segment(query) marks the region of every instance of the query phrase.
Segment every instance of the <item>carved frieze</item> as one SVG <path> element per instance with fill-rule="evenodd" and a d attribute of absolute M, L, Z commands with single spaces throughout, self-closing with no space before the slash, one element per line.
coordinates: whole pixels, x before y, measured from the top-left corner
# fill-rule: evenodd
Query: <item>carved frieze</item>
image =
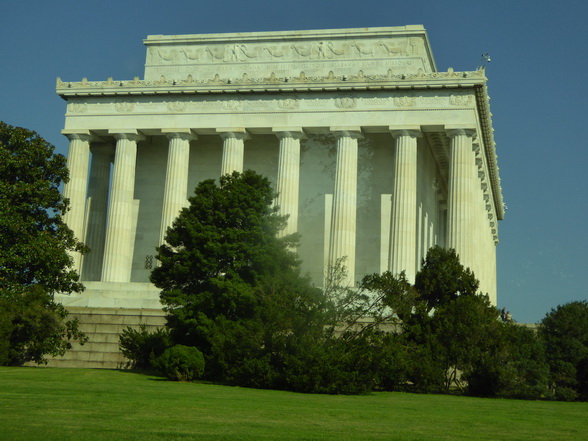
<path fill-rule="evenodd" d="M 224 110 L 231 112 L 239 111 L 243 110 L 243 101 L 241 100 L 226 100 L 228 101 L 223 101 L 222 105 Z"/>
<path fill-rule="evenodd" d="M 420 37 L 401 37 L 399 38 L 377 39 L 367 41 L 353 40 L 325 40 L 302 42 L 285 42 L 281 44 L 253 43 L 244 44 L 240 43 L 180 46 L 167 47 L 153 46 L 148 48 L 147 63 L 152 65 L 206 63 L 243 63 L 255 61 L 333 60 L 338 59 L 379 58 L 421 56 L 424 51 L 424 39 Z"/>
<path fill-rule="evenodd" d="M 185 111 L 187 106 L 186 101 L 171 101 L 167 102 L 167 109 L 172 112 L 183 112 Z"/>
<path fill-rule="evenodd" d="M 335 98 L 334 105 L 335 103 L 335 107 L 342 109 L 352 109 L 357 107 L 357 98 L 348 96 L 344 97 Z"/>
<path fill-rule="evenodd" d="M 475 102 L 475 98 L 472 94 L 464 95 L 460 95 L 452 94 L 449 99 L 449 103 L 454 106 L 467 107 L 473 106 Z"/>
<path fill-rule="evenodd" d="M 285 110 L 291 110 L 298 109 L 300 105 L 300 100 L 296 98 L 287 98 L 285 99 L 281 99 L 277 100 L 277 104 L 280 109 Z"/>
<path fill-rule="evenodd" d="M 337 33 L 305 31 L 294 34 L 282 33 L 259 33 L 254 35 L 228 34 L 209 36 L 177 36 L 170 38 L 162 36 L 151 36 L 145 41 L 147 48 L 145 79 L 154 80 L 163 74 L 168 78 L 180 79 L 189 74 L 194 78 L 202 79 L 218 73 L 220 77 L 239 78 L 245 73 L 251 78 L 263 78 L 274 72 L 277 77 L 290 77 L 302 71 L 311 76 L 322 75 L 322 71 L 328 68 L 336 75 L 348 75 L 363 71 L 365 75 L 381 74 L 391 69 L 394 73 L 415 73 L 420 69 L 425 72 L 431 72 L 435 70 L 426 35 L 421 26 L 409 30 L 397 28 L 382 28 L 353 33 Z"/>
<path fill-rule="evenodd" d="M 417 100 L 416 96 L 412 95 L 406 95 L 404 96 L 397 96 L 393 98 L 394 104 L 395 106 L 400 107 L 408 108 L 416 106 Z"/>
<path fill-rule="evenodd" d="M 68 112 L 75 113 L 83 114 L 84 112 L 85 114 L 88 109 L 88 105 L 85 103 L 70 103 L 68 106 Z"/>
<path fill-rule="evenodd" d="M 449 91 L 443 93 L 437 92 L 422 92 L 420 93 L 399 91 L 390 93 L 367 92 L 355 94 L 336 92 L 322 93 L 319 98 L 316 94 L 297 94 L 285 95 L 275 94 L 259 96 L 247 95 L 238 97 L 234 95 L 214 96 L 203 95 L 199 96 L 182 95 L 174 96 L 123 98 L 118 100 L 106 97 L 94 97 L 87 100 L 79 98 L 68 104 L 68 114 L 100 115 L 141 113 L 145 114 L 212 113 L 282 112 L 341 111 L 377 111 L 407 109 L 423 110 L 461 107 L 466 108 L 475 106 L 475 96 L 454 94 Z"/>
<path fill-rule="evenodd" d="M 125 101 L 118 101 L 120 102 L 115 102 L 115 110 L 120 113 L 130 113 L 134 111 L 135 109 L 135 102 Z"/>

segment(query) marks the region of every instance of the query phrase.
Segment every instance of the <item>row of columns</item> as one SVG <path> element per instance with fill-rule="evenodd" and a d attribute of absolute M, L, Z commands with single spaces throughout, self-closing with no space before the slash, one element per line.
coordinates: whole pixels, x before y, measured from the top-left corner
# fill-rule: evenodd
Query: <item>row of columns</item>
<path fill-rule="evenodd" d="M 92 250 L 84 267 L 89 269 L 92 278 L 108 282 L 129 282 L 131 277 L 132 249 L 132 220 L 137 144 L 143 138 L 137 130 L 110 131 L 116 140 L 112 181 L 109 194 L 108 186 L 112 148 L 101 144 L 92 145 L 93 156 L 91 178 L 97 180 L 88 186 L 88 170 L 91 136 L 89 132 L 65 133 L 70 140 L 68 163 L 71 178 L 64 190 L 64 196 L 70 199 L 71 209 L 64 218 L 77 237 L 85 241 Z M 390 223 L 389 270 L 395 274 L 404 270 L 409 280 L 414 281 L 416 271 L 417 215 L 417 141 L 421 134 L 419 127 L 389 127 L 394 140 L 393 191 Z M 348 284 L 354 283 L 356 235 L 358 141 L 362 136 L 360 127 L 332 127 L 331 131 L 337 139 L 336 171 L 329 242 L 328 261 L 332 263 L 344 257 Z M 472 217 L 470 211 L 475 204 L 473 188 L 479 181 L 472 171 L 475 158 L 472 147 L 475 130 L 454 129 L 446 131 L 450 139 L 447 231 L 447 246 L 455 248 L 465 262 L 470 257 L 468 253 L 472 248 Z M 190 129 L 161 129 L 169 140 L 169 146 L 159 241 L 163 243 L 166 231 L 182 208 L 187 205 L 189 152 L 191 141 L 198 138 Z M 288 225 L 281 235 L 297 232 L 298 227 L 298 202 L 300 166 L 300 141 L 304 135 L 302 128 L 287 128 L 274 128 L 274 132 L 280 140 L 276 204 L 280 206 L 282 213 L 289 215 Z M 248 136 L 244 128 L 216 129 L 223 140 L 223 151 L 221 175 L 243 171 L 244 143 Z M 81 255 L 74 254 L 75 270 L 81 270 Z M 108 200 L 108 222 L 96 220 L 105 218 Z"/>

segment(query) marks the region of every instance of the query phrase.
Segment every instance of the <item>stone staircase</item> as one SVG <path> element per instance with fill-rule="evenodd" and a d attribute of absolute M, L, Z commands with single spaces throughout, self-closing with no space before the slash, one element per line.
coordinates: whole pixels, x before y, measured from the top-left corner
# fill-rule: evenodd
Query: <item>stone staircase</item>
<path fill-rule="evenodd" d="M 89 340 L 82 346 L 77 343 L 62 357 L 50 358 L 47 367 L 77 368 L 99 368 L 114 369 L 126 367 L 127 360 L 119 350 L 119 337 L 125 328 L 130 327 L 138 329 L 140 324 L 145 324 L 148 331 L 153 331 L 164 326 L 165 318 L 162 310 L 146 309 L 124 309 L 77 307 L 67 307 L 71 317 L 78 318 L 81 330 L 88 336 Z"/>

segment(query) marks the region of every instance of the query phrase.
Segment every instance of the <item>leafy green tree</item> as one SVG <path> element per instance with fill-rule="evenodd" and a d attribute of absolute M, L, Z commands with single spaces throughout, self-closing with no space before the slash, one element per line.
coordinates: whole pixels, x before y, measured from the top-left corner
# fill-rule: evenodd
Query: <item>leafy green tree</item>
<path fill-rule="evenodd" d="M 574 301 L 557 307 L 549 312 L 540 323 L 539 332 L 544 342 L 551 375 L 551 380 L 555 389 L 556 399 L 570 400 L 579 399 L 584 400 L 588 399 L 588 301 Z"/>
<path fill-rule="evenodd" d="M 267 179 L 251 171 L 222 176 L 218 185 L 212 180 L 204 181 L 198 185 L 188 207 L 183 210 L 168 231 L 165 244 L 158 248 L 158 258 L 161 263 L 152 273 L 151 281 L 161 289 L 161 300 L 168 314 L 168 323 L 174 343 L 198 347 L 206 357 L 206 377 L 240 383 L 250 381 L 252 385 L 268 387 L 278 375 L 276 371 L 280 356 L 294 332 L 312 328 L 313 311 L 320 304 L 320 292 L 311 286 L 308 280 L 300 276 L 298 259 L 292 249 L 296 244 L 297 236 L 278 238 L 277 234 L 285 225 L 285 218 L 277 215 L 277 207 L 273 207 L 274 193 Z"/>
<path fill-rule="evenodd" d="M 549 389 L 549 368 L 547 364 L 544 347 L 541 340 L 535 331 L 519 324 L 513 323 L 500 323 L 500 332 L 496 340 L 495 350 L 483 354 L 474 365 L 472 371 L 467 374 L 468 391 L 471 395 L 526 399 L 543 399 L 551 397 L 551 393 Z"/>
<path fill-rule="evenodd" d="M 31 361 L 40 364 L 46 362 L 46 355 L 55 356 L 64 355 L 65 351 L 71 348 L 70 340 L 77 340 L 83 344 L 88 338 L 79 330 L 77 319 L 67 320 L 68 313 L 62 305 L 53 301 L 53 296 L 44 291 L 39 285 L 35 285 L 17 292 L 2 291 L 0 297 L 0 365 L 10 365 L 17 366 Z"/>
<path fill-rule="evenodd" d="M 445 386 L 448 391 L 454 384 L 465 390 L 466 386 L 460 380 L 469 376 L 476 368 L 481 363 L 488 358 L 493 358 L 500 351 L 502 343 L 502 323 L 498 321 L 499 311 L 491 305 L 487 295 L 468 295 L 457 297 L 436 309 L 432 319 L 434 333 L 440 349 L 437 354 L 438 359 L 443 360 L 445 374 Z"/>
<path fill-rule="evenodd" d="M 433 392 L 446 391 L 455 385 L 461 385 L 465 390 L 465 384 L 460 383 L 461 373 L 470 372 L 487 352 L 496 350 L 500 333 L 497 310 L 491 306 L 486 296 L 477 295 L 478 281 L 469 269 L 464 268 L 454 250 L 433 247 L 428 252 L 417 275 L 414 286 L 407 281 L 404 273 L 395 276 L 388 272 L 369 276 L 363 279 L 363 286 L 380 297 L 383 305 L 391 311 L 390 322 L 396 337 L 386 339 L 392 347 L 386 349 L 393 354 L 406 354 L 406 360 L 400 364 L 396 357 L 396 377 L 405 379 L 411 390 L 422 392 Z M 387 384 L 397 388 L 401 385 L 384 372 L 381 376 Z"/>
<path fill-rule="evenodd" d="M 67 337 L 83 339 L 82 334 L 77 331 L 77 321 L 64 321 L 67 312 L 53 301 L 53 293 L 58 292 L 68 293 L 81 291 L 83 287 L 72 267 L 72 259 L 68 253 L 73 251 L 84 252 L 85 246 L 74 238 L 73 233 L 63 221 L 62 216 L 68 209 L 68 202 L 59 192 L 60 184 L 68 182 L 68 173 L 65 156 L 54 154 L 54 147 L 34 132 L 0 122 L 0 313 L 2 317 L 1 334 L 1 364 L 21 364 L 28 361 L 42 362 L 45 354 L 57 355 L 64 352 L 69 346 Z"/>
<path fill-rule="evenodd" d="M 419 293 L 421 298 L 426 302 L 428 310 L 435 308 L 457 298 L 458 296 L 473 295 L 478 293 L 479 283 L 472 271 L 461 264 L 455 250 L 451 249 L 445 249 L 439 246 L 435 246 L 428 251 L 425 259 L 423 259 L 421 270 L 417 274 L 415 280 L 415 288 Z"/>
<path fill-rule="evenodd" d="M 381 364 L 378 369 L 379 387 L 388 390 L 407 390 L 417 392 L 437 392 L 443 389 L 445 374 L 445 365 L 439 357 L 441 350 L 432 326 L 433 322 L 426 302 L 414 286 L 407 280 L 404 271 L 396 276 L 389 272 L 365 276 L 360 286 L 379 300 L 384 313 L 376 322 L 380 331 L 384 332 Z"/>

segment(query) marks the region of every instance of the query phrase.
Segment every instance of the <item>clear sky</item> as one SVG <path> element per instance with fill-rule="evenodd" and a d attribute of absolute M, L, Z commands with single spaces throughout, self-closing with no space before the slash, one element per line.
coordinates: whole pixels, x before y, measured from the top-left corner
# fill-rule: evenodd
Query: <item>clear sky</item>
<path fill-rule="evenodd" d="M 7 0 L 0 8 L 0 120 L 34 130 L 56 146 L 56 152 L 67 154 L 68 140 L 59 133 L 64 124 L 65 104 L 55 93 L 55 80 L 59 75 L 64 81 L 99 80 L 129 80 L 136 76 L 142 77 L 145 52 L 142 40 L 152 34 L 183 34 L 394 26 L 421 24 L 427 29 L 438 69 L 475 70 L 481 63 L 481 53 L 489 53 L 492 59 L 486 69 L 505 202 L 508 208 L 505 219 L 499 223 L 498 270 L 498 304 L 510 310 L 517 321 L 538 322 L 552 307 L 574 300 L 588 300 L 588 237 L 586 233 L 588 213 L 587 185 L 588 143 L 584 130 L 588 125 L 588 3 L 584 0 L 487 1 L 359 0 L 235 1 L 167 0 L 163 1 Z"/>

